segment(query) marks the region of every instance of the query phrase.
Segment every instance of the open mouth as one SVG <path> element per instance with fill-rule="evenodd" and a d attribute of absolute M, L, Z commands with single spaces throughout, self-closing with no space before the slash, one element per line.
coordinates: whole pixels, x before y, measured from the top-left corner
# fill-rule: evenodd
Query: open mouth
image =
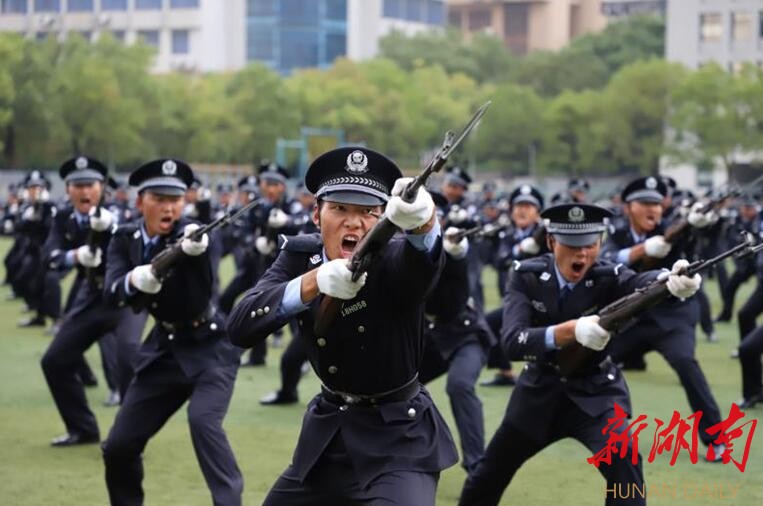
<path fill-rule="evenodd" d="M 573 272 L 576 274 L 580 274 L 582 273 L 584 268 L 585 268 L 585 263 L 583 262 L 573 262 L 571 267 L 572 267 Z"/>
<path fill-rule="evenodd" d="M 80 204 L 84 205 L 88 205 L 91 204 L 91 200 L 88 198 L 82 198 L 84 199 L 80 199 Z"/>
<path fill-rule="evenodd" d="M 173 221 L 171 216 L 165 216 L 161 218 L 160 219 L 160 227 L 164 230 L 168 230 L 172 225 L 172 221 Z"/>
<path fill-rule="evenodd" d="M 343 257 L 347 258 L 351 257 L 360 239 L 357 235 L 349 234 L 342 237 L 341 248 L 341 252 Z"/>

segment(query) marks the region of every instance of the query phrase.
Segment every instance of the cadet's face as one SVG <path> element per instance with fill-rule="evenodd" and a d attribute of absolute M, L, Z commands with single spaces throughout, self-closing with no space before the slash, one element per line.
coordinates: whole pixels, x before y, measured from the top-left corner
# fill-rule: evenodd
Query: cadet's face
<path fill-rule="evenodd" d="M 263 196 L 272 203 L 279 201 L 283 195 L 285 191 L 285 185 L 279 182 L 275 182 L 263 179 L 260 183 L 260 188 Z"/>
<path fill-rule="evenodd" d="M 384 209 L 380 206 L 364 206 L 327 202 L 323 202 L 314 207 L 313 218 L 314 223 L 320 228 L 322 238 L 328 259 L 332 260 L 340 258 L 350 258 L 356 246 L 365 235 L 377 222 Z"/>
<path fill-rule="evenodd" d="M 187 203 L 193 203 L 197 202 L 198 198 L 198 190 L 195 188 L 189 188 L 186 192 L 185 198 Z"/>
<path fill-rule="evenodd" d="M 663 209 L 661 203 L 652 203 L 636 201 L 632 201 L 626 205 L 625 210 L 629 218 L 632 227 L 639 233 L 645 233 L 650 232 L 655 229 L 662 219 Z"/>
<path fill-rule="evenodd" d="M 533 224 L 538 222 L 540 216 L 537 207 L 529 203 L 521 202 L 512 206 L 511 217 L 516 226 L 523 229 Z"/>
<path fill-rule="evenodd" d="M 231 194 L 227 192 L 222 192 L 224 193 L 220 193 L 218 198 L 219 202 L 222 206 L 227 206 L 230 204 L 231 200 Z"/>
<path fill-rule="evenodd" d="M 27 197 L 30 202 L 35 202 L 38 200 L 42 187 L 40 186 L 31 186 L 27 188 Z"/>
<path fill-rule="evenodd" d="M 743 218 L 748 221 L 753 219 L 757 216 L 758 212 L 757 208 L 754 206 L 745 205 L 740 207 L 740 213 Z"/>
<path fill-rule="evenodd" d="M 572 199 L 576 202 L 580 203 L 584 203 L 587 202 L 587 193 L 583 191 L 576 190 L 574 191 L 570 191 L 570 195 Z"/>
<path fill-rule="evenodd" d="M 302 192 L 298 194 L 297 198 L 300 203 L 304 209 L 311 209 L 315 203 L 315 199 L 313 195 L 309 193 Z"/>
<path fill-rule="evenodd" d="M 601 243 L 601 239 L 590 245 L 582 247 L 572 247 L 563 245 L 549 236 L 549 247 L 553 252 L 557 266 L 561 274 L 568 282 L 575 283 L 581 280 L 592 266 L 596 260 L 599 254 Z"/>
<path fill-rule="evenodd" d="M 466 190 L 461 186 L 456 184 L 450 183 L 445 183 L 442 187 L 442 192 L 446 199 L 451 203 L 459 201 L 464 195 Z"/>
<path fill-rule="evenodd" d="M 115 194 L 115 199 L 120 202 L 126 202 L 128 199 L 128 194 L 126 190 L 120 189 Z"/>
<path fill-rule="evenodd" d="M 149 191 L 145 191 L 137 198 L 137 209 L 143 214 L 147 233 L 152 237 L 156 235 L 166 235 L 171 231 L 174 223 L 181 217 L 183 208 L 185 204 L 184 196 L 173 196 L 156 194 Z"/>
<path fill-rule="evenodd" d="M 67 184 L 67 193 L 72 204 L 79 213 L 86 214 L 97 204 L 101 197 L 102 191 L 102 185 L 98 182 L 90 182 L 92 183 L 74 184 Z"/>
<path fill-rule="evenodd" d="M 240 191 L 237 195 L 238 204 L 243 206 L 249 203 L 250 202 L 252 197 L 250 193 L 245 191 Z"/>

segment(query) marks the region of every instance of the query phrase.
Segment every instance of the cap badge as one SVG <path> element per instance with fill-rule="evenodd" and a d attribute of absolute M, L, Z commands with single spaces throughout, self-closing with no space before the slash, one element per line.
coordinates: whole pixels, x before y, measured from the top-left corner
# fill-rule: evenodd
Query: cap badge
<path fill-rule="evenodd" d="M 86 169 L 88 165 L 88 160 L 84 157 L 78 157 L 75 161 L 75 166 L 77 169 L 82 170 Z"/>
<path fill-rule="evenodd" d="M 162 165 L 162 173 L 167 176 L 175 176 L 177 171 L 177 167 L 176 163 L 172 160 L 166 160 Z"/>
<path fill-rule="evenodd" d="M 275 163 L 270 163 L 267 168 L 267 171 L 270 172 L 277 172 L 278 168 L 277 164 Z"/>
<path fill-rule="evenodd" d="M 529 185 L 523 185 L 520 189 L 520 193 L 523 195 L 527 195 L 531 194 L 531 190 L 532 191 Z"/>
<path fill-rule="evenodd" d="M 41 175 L 39 171 L 36 170 L 32 172 L 30 178 L 33 179 L 41 179 Z"/>
<path fill-rule="evenodd" d="M 346 162 L 346 170 L 351 174 L 358 175 L 366 173 L 368 170 L 367 166 L 368 164 L 368 160 L 366 155 L 363 151 L 355 150 L 348 155 Z"/>
<path fill-rule="evenodd" d="M 654 189 L 657 188 L 657 180 L 653 177 L 648 177 L 645 183 L 646 188 L 650 189 Z"/>
<path fill-rule="evenodd" d="M 570 209 L 568 213 L 568 218 L 570 222 L 577 223 L 581 222 L 585 220 L 585 214 L 582 208 L 576 206 Z"/>

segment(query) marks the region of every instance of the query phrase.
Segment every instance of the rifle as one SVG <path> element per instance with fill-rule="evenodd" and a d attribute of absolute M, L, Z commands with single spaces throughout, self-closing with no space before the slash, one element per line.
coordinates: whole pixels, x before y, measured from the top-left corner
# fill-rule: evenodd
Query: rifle
<path fill-rule="evenodd" d="M 458 147 L 476 125 L 485 113 L 491 102 L 489 100 L 477 110 L 469 122 L 456 137 L 451 130 L 446 132 L 441 148 L 429 162 L 423 172 L 414 178 L 403 191 L 401 197 L 406 202 L 413 202 L 420 187 L 424 186 L 432 174 L 440 171 L 447 161 L 453 150 Z M 348 268 L 353 273 L 352 280 L 357 281 L 363 273 L 367 271 L 375 257 L 398 231 L 397 227 L 384 215 L 360 241 L 353 252 Z M 329 296 L 323 296 L 314 326 L 314 333 L 319 336 L 324 335 L 328 327 L 334 320 L 339 310 L 339 302 Z"/>
<path fill-rule="evenodd" d="M 86 240 L 86 245 L 89 247 L 91 254 L 95 254 L 97 247 L 97 243 L 99 238 L 102 233 L 89 228 Z M 100 218 L 103 205 L 105 198 L 105 188 L 102 188 L 102 193 L 94 212 L 94 217 Z M 86 279 L 91 283 L 95 281 L 95 268 L 86 267 Z"/>
<path fill-rule="evenodd" d="M 493 237 L 502 231 L 512 227 L 511 223 L 501 226 L 497 226 L 491 223 L 487 223 L 479 225 L 472 228 L 461 230 L 445 237 L 452 242 L 457 243 L 467 237 L 483 238 L 488 237 Z"/>
<path fill-rule="evenodd" d="M 152 273 L 158 280 L 163 281 L 168 275 L 173 265 L 179 261 L 184 255 L 181 247 L 182 237 L 168 245 L 151 260 Z M 204 234 L 210 233 L 218 228 L 224 227 L 229 225 L 239 217 L 260 203 L 260 200 L 253 200 L 235 212 L 230 212 L 223 215 L 208 224 L 200 227 L 192 232 L 188 238 L 194 241 L 200 241 Z"/>
<path fill-rule="evenodd" d="M 615 301 L 603 308 L 598 313 L 600 317 L 598 324 L 603 328 L 613 333 L 617 333 L 625 323 L 668 298 L 670 294 L 666 286 L 667 276 L 658 279 L 626 296 Z M 575 341 L 559 350 L 558 360 L 560 371 L 563 376 L 568 376 L 575 373 L 595 355 L 597 351 L 584 347 Z M 752 236 L 747 236 L 745 240 L 736 246 L 708 260 L 699 260 L 690 264 L 679 273 L 690 277 L 721 262 L 731 256 L 753 247 Z"/>

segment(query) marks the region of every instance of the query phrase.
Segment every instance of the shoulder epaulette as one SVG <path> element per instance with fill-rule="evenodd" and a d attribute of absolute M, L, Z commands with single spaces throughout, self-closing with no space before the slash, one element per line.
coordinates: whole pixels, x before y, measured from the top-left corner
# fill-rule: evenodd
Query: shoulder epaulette
<path fill-rule="evenodd" d="M 323 246 L 322 240 L 320 234 L 315 233 L 313 234 L 304 234 L 289 236 L 281 234 L 278 237 L 279 250 L 284 250 L 292 252 L 311 253 L 319 253 Z"/>

